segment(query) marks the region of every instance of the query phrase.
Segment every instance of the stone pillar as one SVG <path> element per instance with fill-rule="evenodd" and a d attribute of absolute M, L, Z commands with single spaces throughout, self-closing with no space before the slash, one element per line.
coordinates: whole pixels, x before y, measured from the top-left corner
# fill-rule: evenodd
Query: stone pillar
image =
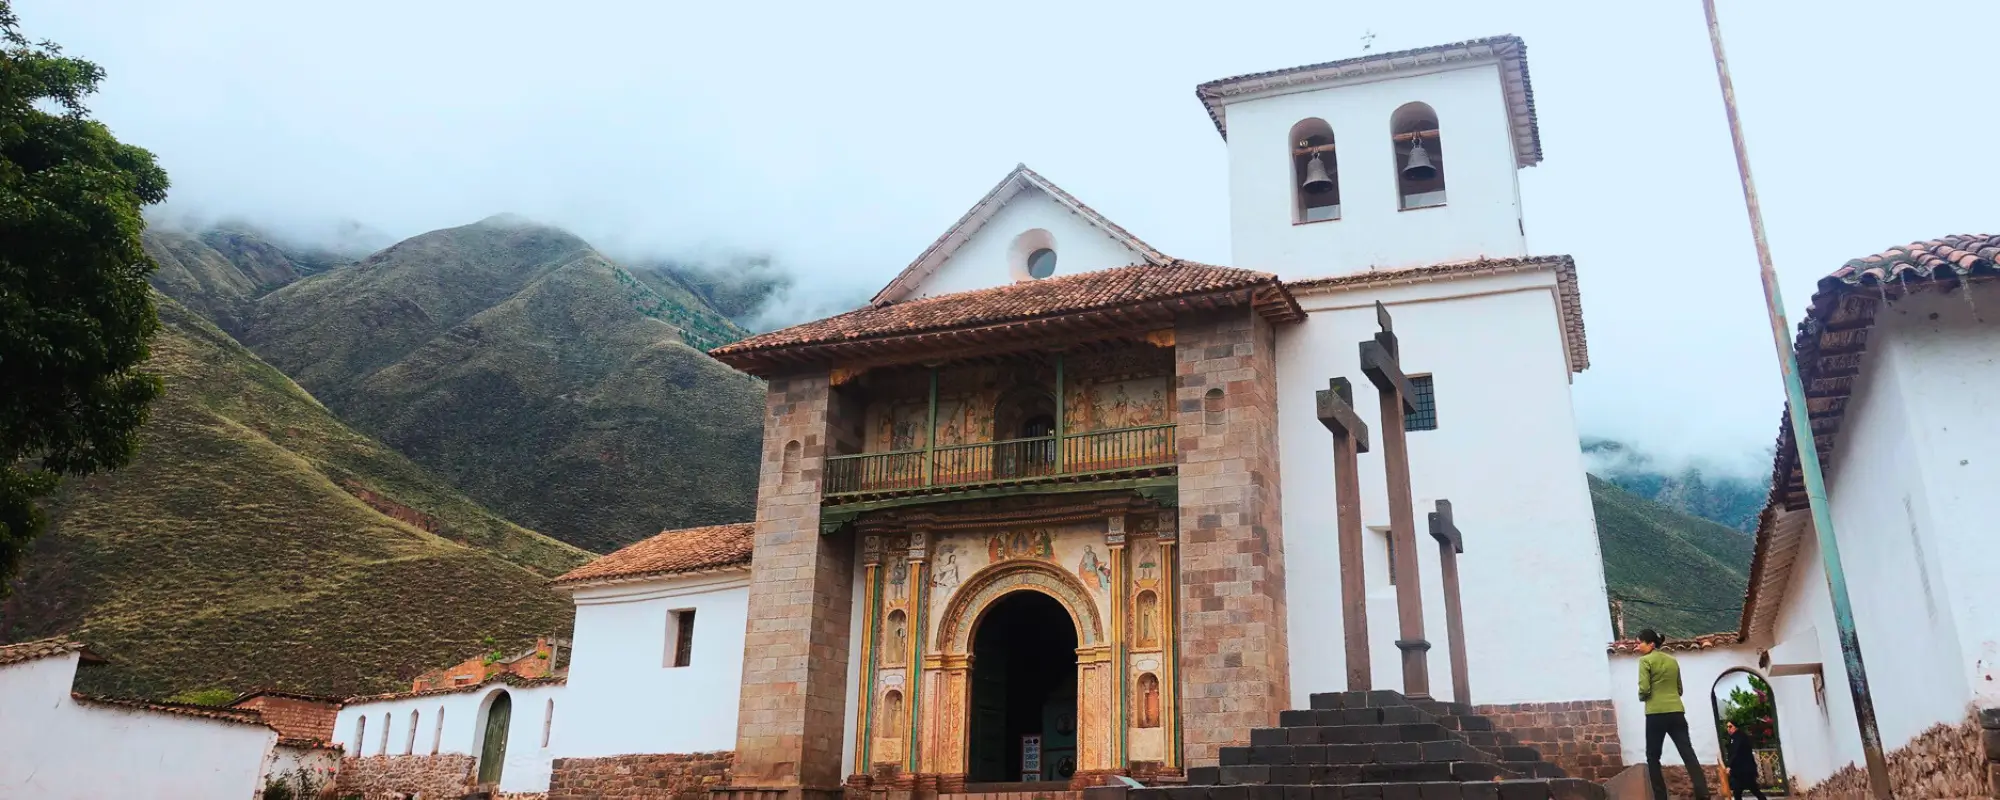
<path fill-rule="evenodd" d="M 1166 729 L 1166 745 L 1162 773 L 1170 775 L 1180 775 L 1182 764 L 1181 745 L 1184 728 L 1180 711 L 1180 680 L 1178 672 L 1179 648 L 1177 592 L 1169 590 L 1159 594 L 1162 656 L 1162 696 L 1161 723 Z M 1159 529 L 1160 567 L 1160 586 L 1167 587 L 1178 586 L 1178 561 L 1174 514 L 1163 512 Z"/>
<path fill-rule="evenodd" d="M 1220 746 L 1246 743 L 1250 728 L 1275 726 L 1290 697 L 1276 410 L 1275 334 L 1269 324 L 1246 309 L 1183 322 L 1176 330 L 1176 435 L 1178 440 L 1180 567 L 1179 628 L 1181 703 L 1186 766 L 1215 766 Z"/>
<path fill-rule="evenodd" d="M 820 373 L 776 378 L 768 384 L 763 457 L 760 476 L 733 790 L 768 798 L 774 789 L 793 799 L 832 796 L 839 792 L 854 552 L 851 533 L 822 536 L 819 523 L 822 466 L 832 428 L 842 421 L 830 418 L 830 376 Z"/>

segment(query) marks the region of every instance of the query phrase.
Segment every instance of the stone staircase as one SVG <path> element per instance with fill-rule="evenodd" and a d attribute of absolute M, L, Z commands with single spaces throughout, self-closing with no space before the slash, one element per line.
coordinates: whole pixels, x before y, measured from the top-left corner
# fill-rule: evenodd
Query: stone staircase
<path fill-rule="evenodd" d="M 1412 701 L 1395 691 L 1312 694 L 1310 709 L 1281 711 L 1279 728 L 1251 730 L 1249 746 L 1221 748 L 1219 766 L 1188 769 L 1186 786 L 1134 788 L 1110 787 L 1086 790 L 1086 800 L 1604 800 L 1606 790 L 1590 781 L 1569 777 L 1557 766 L 1460 704 L 1434 701 Z"/>

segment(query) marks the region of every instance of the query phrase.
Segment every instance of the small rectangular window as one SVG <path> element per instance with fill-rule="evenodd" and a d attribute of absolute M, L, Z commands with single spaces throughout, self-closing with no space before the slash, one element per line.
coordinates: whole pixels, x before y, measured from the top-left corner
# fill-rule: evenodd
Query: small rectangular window
<path fill-rule="evenodd" d="M 681 609 L 669 612 L 669 626 L 668 637 L 669 657 L 666 662 L 669 667 L 686 667 L 691 664 L 692 646 L 694 631 L 695 609 Z"/>
<path fill-rule="evenodd" d="M 1437 426 L 1437 418 L 1433 379 L 1430 375 L 1410 376 L 1409 380 L 1415 392 L 1415 396 L 1410 401 L 1416 410 L 1406 413 L 1404 424 L 1407 431 L 1435 430 Z"/>

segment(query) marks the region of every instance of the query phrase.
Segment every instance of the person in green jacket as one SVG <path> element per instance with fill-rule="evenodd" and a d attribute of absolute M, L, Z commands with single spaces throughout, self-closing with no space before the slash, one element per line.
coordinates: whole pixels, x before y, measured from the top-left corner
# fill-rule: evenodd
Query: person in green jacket
<path fill-rule="evenodd" d="M 1682 699 L 1682 683 L 1678 661 L 1660 648 L 1665 638 L 1655 630 L 1648 628 L 1640 632 L 1638 645 L 1641 655 L 1638 672 L 1639 698 L 1644 703 L 1647 768 L 1654 800 L 1669 800 L 1660 760 L 1665 738 L 1671 737 L 1689 774 L 1693 800 L 1710 800 L 1705 774 L 1692 747 Z"/>

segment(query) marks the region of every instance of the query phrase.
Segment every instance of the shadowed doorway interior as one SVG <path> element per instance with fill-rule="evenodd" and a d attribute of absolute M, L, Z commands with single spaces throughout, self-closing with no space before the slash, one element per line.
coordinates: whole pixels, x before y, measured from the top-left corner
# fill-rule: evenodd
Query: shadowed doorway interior
<path fill-rule="evenodd" d="M 972 703 L 969 737 L 967 782 L 1066 781 L 1076 769 L 1077 685 L 1077 633 L 1069 614 L 1059 602 L 1036 591 L 1018 591 L 996 600 L 979 621 L 973 638 Z"/>

